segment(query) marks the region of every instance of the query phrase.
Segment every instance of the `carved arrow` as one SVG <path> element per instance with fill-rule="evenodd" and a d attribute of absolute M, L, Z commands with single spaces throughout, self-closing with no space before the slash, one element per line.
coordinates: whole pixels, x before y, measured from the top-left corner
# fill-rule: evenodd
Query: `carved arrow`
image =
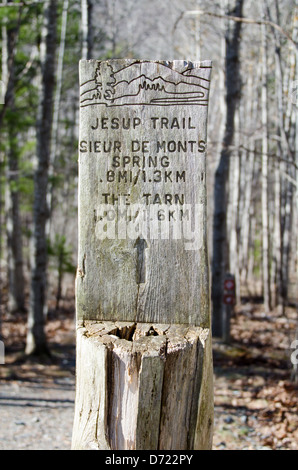
<path fill-rule="evenodd" d="M 140 284 L 145 283 L 146 279 L 146 268 L 145 249 L 149 247 L 148 246 L 147 241 L 142 238 L 139 237 L 136 241 L 135 245 L 133 246 L 137 248 L 137 283 Z"/>

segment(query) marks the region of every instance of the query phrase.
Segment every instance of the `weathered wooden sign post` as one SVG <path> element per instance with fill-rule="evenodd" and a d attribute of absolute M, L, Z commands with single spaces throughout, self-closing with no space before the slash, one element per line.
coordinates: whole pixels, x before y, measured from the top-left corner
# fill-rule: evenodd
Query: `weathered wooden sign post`
<path fill-rule="evenodd" d="M 82 61 L 80 67 L 81 96 L 80 102 L 79 185 L 79 260 L 76 289 L 77 327 L 77 381 L 73 444 L 73 449 L 128 450 L 148 449 L 209 449 L 212 443 L 213 401 L 212 367 L 206 213 L 206 160 L 207 116 L 211 62 L 111 60 L 106 62 Z"/>

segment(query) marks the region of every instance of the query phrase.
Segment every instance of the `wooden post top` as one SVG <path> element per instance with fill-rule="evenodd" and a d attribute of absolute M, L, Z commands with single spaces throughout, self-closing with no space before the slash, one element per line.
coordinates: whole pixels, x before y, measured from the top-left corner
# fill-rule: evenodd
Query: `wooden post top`
<path fill-rule="evenodd" d="M 209 327 L 209 272 L 207 246 L 206 183 L 207 114 L 210 83 L 211 62 L 167 61 L 146 61 L 123 59 L 106 61 L 80 61 L 80 127 L 79 150 L 79 256 L 76 286 L 77 316 L 79 320 L 124 321 L 186 324 Z"/>

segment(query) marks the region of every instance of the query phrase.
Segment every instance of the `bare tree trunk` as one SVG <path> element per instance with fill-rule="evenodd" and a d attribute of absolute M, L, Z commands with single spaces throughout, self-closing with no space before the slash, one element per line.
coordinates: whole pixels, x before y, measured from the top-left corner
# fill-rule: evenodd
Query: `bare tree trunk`
<path fill-rule="evenodd" d="M 241 160 L 240 142 L 239 141 L 240 126 L 239 109 L 236 110 L 235 117 L 235 149 L 230 164 L 230 192 L 229 196 L 230 202 L 230 214 L 229 243 L 229 264 L 230 268 L 229 270 L 234 276 L 236 284 L 236 302 L 240 304 L 240 283 L 239 260 L 239 222 L 238 218 L 239 214 L 240 194 L 240 182 Z"/>
<path fill-rule="evenodd" d="M 93 0 L 81 0 L 81 20 L 82 42 L 82 60 L 92 59 L 93 47 L 94 42 L 92 21 L 93 19 Z"/>
<path fill-rule="evenodd" d="M 273 287 L 272 296 L 272 302 L 273 306 L 280 306 L 282 303 L 282 293 L 281 289 L 282 285 L 281 266 L 281 203 L 281 189 L 280 172 L 277 164 L 274 169 L 274 177 L 275 181 L 274 188 L 275 192 L 274 207 L 274 227 L 273 232 L 274 234 L 272 244 L 273 259 L 272 260 L 272 283 Z"/>
<path fill-rule="evenodd" d="M 261 175 L 262 207 L 262 263 L 263 285 L 264 305 L 266 312 L 269 312 L 271 308 L 270 283 L 270 265 L 269 258 L 270 254 L 269 239 L 269 227 L 268 204 L 268 135 L 267 86 L 267 50 L 266 29 L 264 25 L 261 26 L 262 32 L 262 93 L 261 97 L 262 105 L 262 171 Z"/>
<path fill-rule="evenodd" d="M 225 66 L 226 76 L 226 97 L 227 109 L 225 131 L 219 164 L 217 168 L 215 176 L 214 195 L 213 239 L 212 280 L 213 323 L 213 335 L 222 337 L 222 309 L 223 281 L 225 272 L 228 271 L 227 266 L 228 260 L 226 256 L 227 250 L 226 216 L 227 208 L 227 184 L 229 172 L 229 163 L 231 151 L 231 147 L 234 137 L 235 114 L 240 98 L 241 79 L 240 76 L 240 63 L 239 56 L 240 50 L 241 28 L 242 24 L 239 22 L 230 27 L 226 33 L 226 62 Z M 234 14 L 238 17 L 242 16 L 244 0 L 237 0 L 233 12 L 231 9 L 230 14 Z"/>
<path fill-rule="evenodd" d="M 298 210 L 298 192 L 297 169 L 295 169 L 295 163 L 297 166 L 297 103 L 293 99 L 289 99 L 287 108 L 285 113 L 284 125 L 282 128 L 282 143 L 285 150 L 283 156 L 285 161 L 281 164 L 283 171 L 287 178 L 283 181 L 282 192 L 282 211 L 281 215 L 282 235 L 282 287 L 281 291 L 283 306 L 287 303 L 288 297 L 288 286 L 290 266 L 291 243 L 293 236 L 296 236 L 295 225 L 292 224 L 295 219 L 293 212 L 294 204 L 294 188 L 295 186 L 296 206 Z M 292 87 L 292 83 L 296 84 L 298 69 L 298 51 L 297 47 L 298 31 L 298 3 L 296 0 L 293 15 L 293 30 L 292 37 L 293 41 L 290 55 L 288 81 L 285 85 L 288 89 Z M 278 10 L 278 4 L 276 1 L 276 6 Z M 292 46 L 296 43 L 296 47 Z M 298 249 L 297 252 L 298 259 Z"/>
<path fill-rule="evenodd" d="M 295 121 L 295 153 L 296 175 L 296 190 L 295 194 L 296 204 L 296 215 L 298 219 L 298 104 L 296 100 Z M 296 0 L 295 5 L 295 14 L 294 33 L 293 35 L 295 40 L 297 41 L 298 37 L 298 0 Z M 297 46 L 295 51 L 296 65 L 296 77 L 298 77 L 298 51 Z M 298 238 L 297 236 L 296 257 L 296 261 L 297 271 L 298 269 Z M 298 335 L 298 328 L 297 330 L 297 337 Z"/>
<path fill-rule="evenodd" d="M 249 247 L 248 256 L 247 278 L 247 286 L 250 286 L 250 281 L 253 280 L 253 276 L 255 264 L 254 250 L 255 250 L 254 242 L 256 233 L 256 218 L 254 210 L 254 206 L 252 206 L 252 208 L 250 212 L 250 226 L 251 224 L 250 231 Z M 256 295 L 256 293 L 251 291 L 250 287 L 249 289 L 249 294 L 252 295 Z"/>
<path fill-rule="evenodd" d="M 284 216 L 283 234 L 281 230 L 282 225 L 281 210 L 281 177 L 279 169 L 276 164 L 275 173 L 275 222 L 273 246 L 273 269 L 276 271 L 275 276 L 276 290 L 275 288 L 276 304 L 283 307 L 287 299 L 287 290 L 289 266 L 289 258 L 292 216 L 290 208 L 292 204 L 292 184 L 285 180 L 285 188 L 291 187 L 291 189 L 286 189 L 286 204 Z M 281 158 L 281 167 L 284 167 L 286 172 L 291 174 L 291 165 L 285 162 L 290 162 L 292 157 L 289 140 L 287 135 L 285 118 L 286 112 L 283 101 L 283 76 L 281 50 L 281 43 L 279 33 L 275 30 L 273 30 L 275 41 L 275 69 L 276 91 L 278 114 L 278 123 L 277 134 L 279 137 L 277 145 L 278 156 Z M 277 0 L 275 0 L 276 23 L 280 25 L 280 18 L 279 5 Z M 270 19 L 271 12 L 269 7 L 267 7 L 268 14 Z"/>
<path fill-rule="evenodd" d="M 27 354 L 42 354 L 48 352 L 44 327 L 45 323 L 46 297 L 47 257 L 46 223 L 49 215 L 49 210 L 47 204 L 48 174 L 50 158 L 51 135 L 53 115 L 53 101 L 55 85 L 55 62 L 56 40 L 57 16 L 57 0 L 50 0 L 45 3 L 45 35 L 43 39 L 42 50 L 44 51 L 41 58 L 42 68 L 42 87 L 39 106 L 37 125 L 37 157 L 38 161 L 34 181 L 34 220 L 33 243 L 33 254 L 30 307 L 28 322 L 28 329 L 26 351 Z"/>
<path fill-rule="evenodd" d="M 20 215 L 19 200 L 19 192 L 18 188 L 19 180 L 19 153 L 16 129 L 14 123 L 10 119 L 9 126 L 8 177 L 6 196 L 6 211 L 7 245 L 8 274 L 9 288 L 8 308 L 10 312 L 25 310 L 25 298 L 24 279 L 23 264 L 21 219 Z"/>
<path fill-rule="evenodd" d="M 242 214 L 241 233 L 241 238 L 242 242 L 241 249 L 241 281 L 246 283 L 248 275 L 249 242 L 251 230 L 250 229 L 251 223 L 250 218 L 252 210 L 251 205 L 251 200 L 253 180 L 254 166 L 255 157 L 254 152 L 254 143 L 255 142 L 251 141 L 249 150 L 247 152 L 245 164 L 244 168 L 245 174 L 244 206 Z"/>
<path fill-rule="evenodd" d="M 2 79 L 6 86 L 6 99 L 7 111 L 8 143 L 9 147 L 7 153 L 7 169 L 8 175 L 6 189 L 6 219 L 7 253 L 8 281 L 9 290 L 8 305 L 8 310 L 12 312 L 25 309 L 25 298 L 24 283 L 21 222 L 19 204 L 19 191 L 18 187 L 19 177 L 19 153 L 17 135 L 17 129 L 11 115 L 15 112 L 15 61 L 16 45 L 19 32 L 21 12 L 19 12 L 19 18 L 16 24 L 8 26 L 5 23 L 2 28 L 2 49 L 3 53 L 2 74 Z"/>
<path fill-rule="evenodd" d="M 294 149 L 295 153 L 296 173 L 296 189 L 295 193 L 296 205 L 296 216 L 298 216 L 298 169 L 297 171 L 298 165 L 298 103 L 296 97 L 295 122 L 295 144 Z M 293 39 L 297 42 L 298 36 L 298 0 L 296 0 L 295 3 L 294 18 Z M 298 384 L 298 364 L 293 364 L 293 380 Z M 298 49 L 297 46 L 294 52 L 296 61 L 295 62 L 296 77 L 298 77 Z M 298 238 L 297 240 L 296 264 L 297 270 L 298 275 Z M 298 319 L 297 317 L 296 339 L 298 342 Z"/>
<path fill-rule="evenodd" d="M 246 135 L 244 135 L 244 145 L 246 153 L 246 157 L 243 166 L 243 173 L 242 180 L 244 180 L 243 200 L 243 208 L 241 212 L 241 250 L 240 259 L 241 281 L 246 284 L 248 280 L 250 250 L 251 228 L 251 218 L 254 209 L 252 203 L 252 194 L 254 177 L 255 159 L 255 141 L 253 137 L 253 134 L 258 111 L 257 89 L 258 82 L 253 79 L 253 71 L 250 69 L 248 78 L 247 103 L 243 111 L 246 121 L 248 118 L 248 125 Z"/>
<path fill-rule="evenodd" d="M 284 306 L 287 302 L 288 296 L 289 268 L 290 252 L 292 221 L 293 213 L 292 215 L 293 203 L 293 186 L 291 182 L 285 179 L 283 187 L 283 209 L 282 213 L 283 217 L 282 224 L 282 255 L 281 259 L 282 273 L 282 287 L 281 292 L 283 304 Z M 285 173 L 293 179 L 294 174 L 292 165 L 289 163 L 285 163 Z"/>
<path fill-rule="evenodd" d="M 2 28 L 2 74 L 2 82 L 4 82 L 4 92 L 5 90 L 4 103 L 0 109 L 0 129 L 2 126 L 5 115 L 11 104 L 12 93 L 13 87 L 12 89 L 11 76 L 10 72 L 12 69 L 12 65 L 15 59 L 15 55 L 16 45 L 19 34 L 23 9 L 23 5 L 20 5 L 18 12 L 18 16 L 15 24 L 11 31 L 12 37 L 10 43 L 10 48 L 12 52 L 9 56 L 8 47 L 8 39 L 7 35 L 6 18 L 4 21 Z M 5 0 L 3 3 L 7 4 L 7 0 Z"/>
<path fill-rule="evenodd" d="M 274 199 L 272 211 L 273 213 L 272 217 L 273 221 L 271 229 L 273 234 L 272 241 L 271 281 L 271 299 L 272 307 L 275 307 L 280 304 L 281 298 L 281 248 L 282 250 L 281 241 L 281 180 L 280 171 L 276 162 L 274 168 Z M 282 134 L 283 120 L 283 89 L 281 63 L 280 50 L 280 42 L 279 37 L 275 30 L 272 27 L 272 33 L 275 39 L 275 84 L 276 102 L 278 113 L 277 135 L 280 137 L 277 143 L 277 155 L 282 160 L 283 154 L 281 138 Z M 266 8 L 268 17 L 271 19 L 271 14 L 270 9 L 266 0 Z M 279 20 L 279 14 L 277 2 L 275 2 L 275 6 L 277 21 Z"/>
<path fill-rule="evenodd" d="M 5 18 L 3 21 L 1 30 L 2 48 L 2 73 L 0 85 L 0 92 L 1 106 L 6 94 L 6 89 L 8 81 L 8 58 L 7 35 L 7 28 L 5 22 Z M 4 204 L 2 197 L 3 192 L 2 189 L 2 176 L 0 179 L 0 274 L 1 274 L 2 249 L 4 242 L 4 230 L 1 228 L 4 227 L 2 217 L 2 208 Z M 1 153 L 0 168 L 2 173 L 5 167 L 5 159 L 4 154 L 2 158 L 2 151 Z M 2 339 L 2 313 L 0 308 L 0 339 Z M 0 275 L 0 305 L 2 298 L 2 276 Z M 0 117 L 0 128 L 2 122 L 3 116 L 2 119 Z M 3 3 L 6 3 L 7 0 L 4 0 Z M 3 215 L 4 220 L 5 215 Z"/>
<path fill-rule="evenodd" d="M 93 57 L 94 38 L 93 19 L 93 14 L 94 0 L 87 0 L 88 6 L 88 32 L 87 36 L 88 50 L 88 59 L 92 59 Z"/>
<path fill-rule="evenodd" d="M 274 305 L 279 307 L 282 303 L 282 257 L 281 222 L 281 179 L 280 170 L 277 163 L 275 166 L 274 172 L 275 182 L 275 202 L 274 225 L 273 250 L 273 264 L 272 268 L 274 277 L 273 281 L 274 291 L 273 293 L 274 297 Z M 275 52 L 275 68 L 276 92 L 278 111 L 278 128 L 277 132 L 281 139 L 279 140 L 277 149 L 279 157 L 283 158 L 286 155 L 283 155 L 282 134 L 284 128 L 283 89 L 283 81 L 281 65 L 280 46 L 280 39 L 277 33 L 275 33 L 275 39 L 276 43 Z M 279 17 L 278 7 L 278 3 L 276 2 L 277 17 Z"/>
<path fill-rule="evenodd" d="M 57 70 L 57 84 L 55 93 L 53 119 L 51 139 L 50 161 L 49 170 L 49 178 L 54 177 L 55 167 L 55 163 L 57 155 L 58 143 L 59 114 L 61 98 L 64 59 L 66 36 L 68 14 L 69 0 L 64 0 L 63 6 L 61 32 Z M 47 198 L 49 210 L 49 216 L 46 229 L 47 237 L 50 238 L 51 230 L 51 225 L 53 205 L 53 194 L 54 190 L 53 183 L 50 183 Z"/>

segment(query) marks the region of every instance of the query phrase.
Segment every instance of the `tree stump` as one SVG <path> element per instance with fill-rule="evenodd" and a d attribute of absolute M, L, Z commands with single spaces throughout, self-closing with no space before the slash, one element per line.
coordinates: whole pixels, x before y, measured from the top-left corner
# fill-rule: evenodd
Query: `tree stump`
<path fill-rule="evenodd" d="M 211 448 L 213 426 L 212 415 L 213 405 L 211 349 L 210 329 L 178 325 L 128 323 L 124 322 L 98 322 L 86 321 L 77 329 L 77 373 L 78 377 L 73 440 L 73 449 L 128 450 L 178 450 Z"/>

